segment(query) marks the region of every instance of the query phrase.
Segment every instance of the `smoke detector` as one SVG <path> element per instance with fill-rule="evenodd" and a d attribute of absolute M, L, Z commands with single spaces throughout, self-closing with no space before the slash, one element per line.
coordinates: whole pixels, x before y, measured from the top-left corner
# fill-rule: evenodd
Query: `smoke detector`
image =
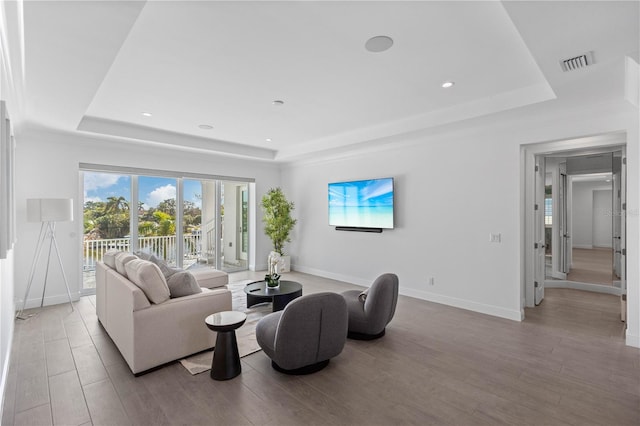
<path fill-rule="evenodd" d="M 560 60 L 561 69 L 565 72 L 572 71 L 577 69 L 584 68 L 593 64 L 594 62 L 593 55 L 591 51 L 568 59 Z"/>

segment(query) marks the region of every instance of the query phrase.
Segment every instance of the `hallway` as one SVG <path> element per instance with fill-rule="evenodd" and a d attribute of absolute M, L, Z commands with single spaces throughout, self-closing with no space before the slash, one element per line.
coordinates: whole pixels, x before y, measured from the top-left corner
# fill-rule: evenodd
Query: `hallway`
<path fill-rule="evenodd" d="M 613 269 L 613 250 L 610 248 L 601 248 L 585 249 L 573 248 L 572 267 L 567 277 L 567 281 L 606 285 L 613 285 L 614 278 Z"/>

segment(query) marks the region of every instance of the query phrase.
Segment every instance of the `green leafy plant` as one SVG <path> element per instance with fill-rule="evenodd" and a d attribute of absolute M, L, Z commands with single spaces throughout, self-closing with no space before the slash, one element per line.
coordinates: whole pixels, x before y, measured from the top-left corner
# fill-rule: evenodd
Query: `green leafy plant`
<path fill-rule="evenodd" d="M 262 197 L 261 206 L 264 213 L 263 220 L 265 226 L 264 229 L 265 234 L 271 239 L 273 243 L 274 251 L 283 256 L 283 247 L 286 242 L 290 242 L 289 234 L 298 220 L 291 218 L 291 213 L 294 209 L 294 203 L 288 201 L 280 188 L 272 188 Z"/>

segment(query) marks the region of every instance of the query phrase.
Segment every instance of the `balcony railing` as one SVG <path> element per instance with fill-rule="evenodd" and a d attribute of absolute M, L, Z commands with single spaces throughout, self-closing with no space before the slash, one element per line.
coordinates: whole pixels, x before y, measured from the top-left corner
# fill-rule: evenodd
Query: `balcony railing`
<path fill-rule="evenodd" d="M 127 251 L 131 250 L 131 238 L 118 238 L 114 239 L 85 240 L 83 244 L 83 271 L 94 271 L 96 262 L 102 259 L 105 252 L 112 249 Z M 138 249 L 142 251 L 150 252 L 164 259 L 170 265 L 177 265 L 176 257 L 177 251 L 176 235 L 171 236 L 164 236 L 142 237 L 138 237 Z M 196 260 L 201 256 L 202 244 L 202 236 L 198 234 L 183 235 L 184 260 L 191 261 Z"/>

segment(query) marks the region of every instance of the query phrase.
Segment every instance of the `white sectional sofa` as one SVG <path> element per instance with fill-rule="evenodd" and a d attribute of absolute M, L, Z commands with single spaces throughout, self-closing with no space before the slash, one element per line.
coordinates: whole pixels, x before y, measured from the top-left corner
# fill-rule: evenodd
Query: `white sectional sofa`
<path fill-rule="evenodd" d="M 98 319 L 118 348 L 133 373 L 137 374 L 158 366 L 213 347 L 215 343 L 216 333 L 207 328 L 204 321 L 207 316 L 213 313 L 232 309 L 231 293 L 227 288 L 228 277 L 208 268 L 196 269 L 193 276 L 200 276 L 199 284 L 214 288 L 203 288 L 198 293 L 170 299 L 166 280 L 163 288 L 161 283 L 164 278 L 159 268 L 148 261 L 138 260 L 125 264 L 118 263 L 117 268 L 112 257 L 105 256 L 104 262 L 98 262 L 96 268 L 96 307 Z M 145 274 L 138 273 L 144 269 Z"/>

